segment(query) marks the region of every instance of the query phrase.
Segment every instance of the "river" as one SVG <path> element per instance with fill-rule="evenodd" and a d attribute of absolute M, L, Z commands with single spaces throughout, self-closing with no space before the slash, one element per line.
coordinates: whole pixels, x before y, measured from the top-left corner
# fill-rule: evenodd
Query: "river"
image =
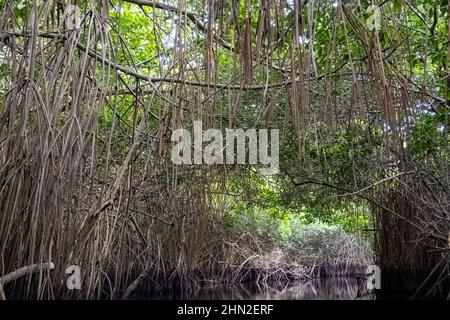
<path fill-rule="evenodd" d="M 255 285 L 247 285 L 219 286 L 200 289 L 185 296 L 169 291 L 161 292 L 154 296 L 146 298 L 155 299 L 166 299 L 209 300 L 337 300 L 374 299 L 374 295 L 367 292 L 363 283 L 358 284 L 356 278 L 344 277 L 338 278 L 329 278 L 315 279 L 300 283 L 281 284 L 273 284 L 270 286 Z"/>

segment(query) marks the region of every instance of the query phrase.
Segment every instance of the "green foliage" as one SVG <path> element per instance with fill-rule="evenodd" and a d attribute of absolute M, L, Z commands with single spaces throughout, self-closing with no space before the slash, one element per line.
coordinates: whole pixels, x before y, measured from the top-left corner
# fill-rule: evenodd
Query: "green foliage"
<path fill-rule="evenodd" d="M 309 257 L 310 263 L 329 264 L 352 261 L 356 261 L 360 263 L 364 260 L 371 259 L 371 255 L 370 242 L 355 235 L 347 232 L 339 225 L 335 225 L 331 226 L 323 223 L 314 223 L 297 229 L 291 237 L 287 247 L 296 250 L 300 250 L 305 257 Z"/>
<path fill-rule="evenodd" d="M 444 108 L 439 108 L 436 113 L 430 113 L 422 116 L 412 128 L 411 149 L 412 155 L 418 159 L 422 159 L 428 156 L 433 155 L 443 156 L 448 155 L 448 151 L 449 137 L 448 133 L 450 121 L 450 115 L 448 109 Z"/>
<path fill-rule="evenodd" d="M 291 188 L 286 182 L 286 177 L 280 177 L 268 179 L 253 171 L 243 178 L 242 176 L 231 179 L 227 186 L 231 195 L 224 199 L 228 205 L 225 223 L 231 231 L 239 233 L 250 232 L 260 237 L 264 237 L 279 244 L 287 244 L 298 231 L 307 225 L 319 223 L 329 226 L 337 226 L 346 232 L 353 233 L 360 232 L 369 225 L 369 212 L 363 203 L 344 201 L 332 201 L 321 202 L 312 191 L 305 197 L 292 197 Z M 286 201 L 287 197 L 292 201 Z M 240 196 L 231 196 L 236 194 Z"/>
<path fill-rule="evenodd" d="M 333 241 L 333 238 L 343 235 L 345 232 L 340 226 L 336 225 L 330 225 L 322 223 L 316 223 L 305 226 L 296 229 L 296 232 L 292 236 L 289 243 L 290 247 L 305 247 L 310 248 L 319 255 L 323 255 L 328 243 Z"/>
<path fill-rule="evenodd" d="M 153 23 L 150 16 L 159 18 L 158 22 L 163 27 L 170 28 L 170 21 L 162 16 L 161 11 L 149 9 L 145 7 L 140 9 L 133 5 L 125 2 L 120 5 L 120 10 L 114 10 L 110 12 L 109 17 L 113 26 L 124 42 L 121 41 L 115 37 L 116 41 L 115 46 L 120 47 L 127 46 L 127 50 L 118 50 L 118 61 L 122 64 L 131 60 L 133 64 L 137 63 L 142 70 L 147 72 L 153 76 L 157 76 L 158 66 L 158 56 L 163 53 L 157 52 L 157 45 L 162 41 L 161 36 L 156 35 L 153 28 Z"/>

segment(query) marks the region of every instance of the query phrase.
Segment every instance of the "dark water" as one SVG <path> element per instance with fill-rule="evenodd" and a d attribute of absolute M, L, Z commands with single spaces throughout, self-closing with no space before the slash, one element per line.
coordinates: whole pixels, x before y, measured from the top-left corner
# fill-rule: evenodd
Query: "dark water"
<path fill-rule="evenodd" d="M 252 300 L 256 299 L 261 300 L 349 300 L 362 299 L 366 300 L 375 298 L 374 294 L 368 293 L 365 287 L 365 283 L 358 283 L 356 278 L 327 278 L 323 279 L 316 279 L 301 283 L 279 284 L 271 284 L 271 286 L 249 285 L 220 286 L 209 288 L 204 288 L 186 295 L 182 295 L 168 292 L 158 294 L 156 297 L 152 297 L 149 299 L 177 299 L 200 300 Z"/>

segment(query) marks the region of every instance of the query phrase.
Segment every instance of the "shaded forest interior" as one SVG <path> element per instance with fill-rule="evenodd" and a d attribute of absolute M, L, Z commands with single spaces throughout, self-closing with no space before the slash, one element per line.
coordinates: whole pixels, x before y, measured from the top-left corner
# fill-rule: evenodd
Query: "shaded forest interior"
<path fill-rule="evenodd" d="M 44 299 L 79 298 L 90 299 L 129 298 L 144 287 L 154 292 L 171 288 L 187 295 L 199 288 L 222 284 L 285 282 L 364 273 L 368 265 L 375 264 L 381 268 L 383 291 L 406 291 L 412 296 L 436 294 L 450 299 L 450 111 L 450 2 L 446 0 L 307 0 L 82 0 L 0 0 L 0 297 Z M 272 175 L 260 174 L 260 164 L 176 164 L 171 161 L 172 135 L 177 128 L 192 130 L 196 120 L 206 128 L 279 129 L 279 173 Z M 65 271 L 71 265 L 81 266 L 82 290 L 67 290 Z M 11 277 L 13 271 L 33 265 L 19 277 Z"/>

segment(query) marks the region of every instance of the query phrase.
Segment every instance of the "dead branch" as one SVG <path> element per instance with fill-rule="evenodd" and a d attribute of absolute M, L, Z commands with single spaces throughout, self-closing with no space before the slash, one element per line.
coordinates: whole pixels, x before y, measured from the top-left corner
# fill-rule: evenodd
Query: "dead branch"
<path fill-rule="evenodd" d="M 7 274 L 0 278 L 0 300 L 6 300 L 6 297 L 3 289 L 3 285 L 4 285 L 15 280 L 27 275 L 38 272 L 44 270 L 53 270 L 55 266 L 52 262 L 48 263 L 43 263 L 22 267 L 12 272 Z"/>
<path fill-rule="evenodd" d="M 4 284 L 3 285 L 13 281 L 26 275 L 41 271 L 42 270 L 52 270 L 56 267 L 54 265 L 51 261 L 50 263 L 43 263 L 22 267 L 0 278 L 0 283 Z"/>

